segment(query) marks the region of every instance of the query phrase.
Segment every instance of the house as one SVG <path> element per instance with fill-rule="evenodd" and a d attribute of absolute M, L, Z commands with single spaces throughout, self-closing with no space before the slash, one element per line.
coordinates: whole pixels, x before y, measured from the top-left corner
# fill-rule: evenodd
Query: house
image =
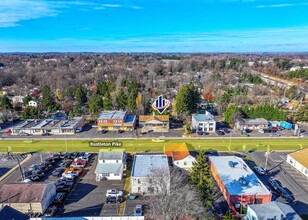
<path fill-rule="evenodd" d="M 23 103 L 24 96 L 14 96 L 13 98 L 12 96 L 12 101 L 13 105 L 15 105 L 19 103 Z"/>
<path fill-rule="evenodd" d="M 31 100 L 28 102 L 28 106 L 33 107 L 38 107 L 38 102 L 33 100 Z"/>
<path fill-rule="evenodd" d="M 205 114 L 193 114 L 192 117 L 192 128 L 196 130 L 196 131 L 211 132 L 215 132 L 216 128 L 216 122 L 213 115 L 207 111 L 205 111 Z"/>
<path fill-rule="evenodd" d="M 76 133 L 77 130 L 81 128 L 85 125 L 85 119 L 82 117 L 75 117 L 69 120 L 64 120 L 42 119 L 30 119 L 24 120 L 12 127 L 12 135 L 17 135 L 21 133 L 25 133 L 33 135 L 41 135 L 45 133 L 53 134 L 58 135 L 58 134 L 69 135 Z"/>
<path fill-rule="evenodd" d="M 98 116 L 97 123 L 98 131 L 104 131 L 102 130 L 113 131 L 118 131 L 120 130 L 125 131 L 130 131 L 134 130 L 136 122 L 136 116 L 134 115 L 129 115 L 127 111 L 104 111 Z"/>
<path fill-rule="evenodd" d="M 95 170 L 96 178 L 97 182 L 98 181 L 105 179 L 110 180 L 122 180 L 123 176 L 123 171 L 127 170 L 126 169 L 126 154 L 122 151 L 105 151 L 101 150 L 99 153 L 98 159 L 98 163 Z"/>
<path fill-rule="evenodd" d="M 181 144 L 177 144 L 165 145 L 164 148 L 164 153 L 167 157 L 171 159 L 173 165 L 176 167 L 187 170 L 191 170 L 193 166 L 196 161 L 194 157 L 192 156 L 190 151 L 189 151 L 186 143 L 185 142 Z"/>
<path fill-rule="evenodd" d="M 266 220 L 270 219 L 283 220 L 301 220 L 301 218 L 294 210 L 290 205 L 274 201 L 264 204 L 256 204 L 248 205 L 247 208 L 247 212 L 246 219 L 249 220 Z"/>
<path fill-rule="evenodd" d="M 237 119 L 235 123 L 235 126 L 238 130 L 242 130 L 240 131 L 247 129 L 253 130 L 264 129 L 268 128 L 268 126 L 269 122 L 266 119 L 262 118 L 253 119 L 243 118 L 239 118 L 241 119 Z"/>
<path fill-rule="evenodd" d="M 256 175 L 243 160 L 244 159 L 234 156 L 209 156 L 210 169 L 212 174 L 229 206 L 235 215 L 237 212 L 236 208 L 243 206 L 245 207 L 248 204 L 262 204 L 270 202 L 272 197 L 271 193 L 266 187 L 258 178 Z"/>
<path fill-rule="evenodd" d="M 306 149 L 299 150 L 294 152 L 287 155 L 287 163 L 288 163 L 298 171 L 308 178 L 308 148 L 304 148 Z"/>
<path fill-rule="evenodd" d="M 22 213 L 14 209 L 7 205 L 0 207 L 0 220 L 29 220 L 30 218 L 29 216 Z"/>
<path fill-rule="evenodd" d="M 12 183 L 8 184 L 4 184 L 1 188 L 0 193 L 0 203 L 3 205 L 7 205 L 23 213 L 38 213 L 43 214 L 55 198 L 56 194 L 56 187 L 54 183 Z"/>
<path fill-rule="evenodd" d="M 140 127 L 142 132 L 147 132 L 150 130 L 152 130 L 154 132 L 168 132 L 169 130 L 169 116 L 167 115 L 159 115 L 155 116 L 147 115 L 140 115 L 139 118 L 139 127 Z"/>
<path fill-rule="evenodd" d="M 149 194 L 155 194 L 161 190 L 170 190 L 170 174 L 169 169 L 168 160 L 166 155 L 135 155 L 133 164 L 132 168 L 131 179 L 131 187 L 132 193 Z M 162 187 L 166 187 L 166 189 L 162 189 Z"/>

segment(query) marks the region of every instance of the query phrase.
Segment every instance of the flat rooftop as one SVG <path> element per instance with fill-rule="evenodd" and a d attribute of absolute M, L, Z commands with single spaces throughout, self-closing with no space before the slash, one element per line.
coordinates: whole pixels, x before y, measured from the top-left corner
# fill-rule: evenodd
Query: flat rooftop
<path fill-rule="evenodd" d="M 213 115 L 209 113 L 207 114 L 193 114 L 192 117 L 194 117 L 196 121 L 200 122 L 207 121 L 215 121 Z"/>
<path fill-rule="evenodd" d="M 149 176 L 149 175 L 153 169 L 161 169 L 169 173 L 169 169 L 168 160 L 166 155 L 135 155 L 132 169 L 132 176 L 137 177 L 145 177 Z"/>
<path fill-rule="evenodd" d="M 256 175 L 242 159 L 238 157 L 234 156 L 213 156 L 208 158 L 211 163 L 215 168 L 215 169 L 227 190 L 229 195 L 252 194 L 257 194 L 264 195 L 271 194 L 269 191 L 259 179 Z M 232 168 L 230 163 L 232 163 Z"/>
<path fill-rule="evenodd" d="M 240 121 L 246 124 L 268 124 L 268 121 L 266 119 L 262 118 L 251 119 L 247 118 L 241 118 Z"/>
<path fill-rule="evenodd" d="M 103 111 L 103 113 L 102 111 L 98 117 L 98 119 L 124 119 L 125 116 L 127 112 L 125 111 Z"/>

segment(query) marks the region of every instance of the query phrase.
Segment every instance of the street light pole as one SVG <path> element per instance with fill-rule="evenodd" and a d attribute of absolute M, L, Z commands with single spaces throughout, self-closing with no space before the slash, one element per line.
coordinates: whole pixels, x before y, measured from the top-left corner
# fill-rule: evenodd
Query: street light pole
<path fill-rule="evenodd" d="M 266 160 L 265 163 L 265 168 L 264 168 L 266 172 L 267 168 L 267 165 L 270 152 L 269 149 L 269 145 L 267 145 L 267 151 L 265 153 Z"/>

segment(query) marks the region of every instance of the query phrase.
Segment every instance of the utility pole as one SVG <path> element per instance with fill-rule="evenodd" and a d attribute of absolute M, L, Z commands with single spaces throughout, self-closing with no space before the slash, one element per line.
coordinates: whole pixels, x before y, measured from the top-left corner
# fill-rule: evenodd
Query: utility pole
<path fill-rule="evenodd" d="M 18 164 L 21 174 L 23 181 L 25 179 L 23 173 L 23 171 L 21 167 L 20 162 L 18 157 L 16 157 L 17 159 Z"/>
<path fill-rule="evenodd" d="M 267 171 L 267 167 L 268 159 L 270 153 L 269 149 L 270 151 L 269 146 L 268 144 L 267 147 L 267 151 L 265 153 L 266 160 L 265 163 L 265 169 L 264 167 L 265 171 Z"/>

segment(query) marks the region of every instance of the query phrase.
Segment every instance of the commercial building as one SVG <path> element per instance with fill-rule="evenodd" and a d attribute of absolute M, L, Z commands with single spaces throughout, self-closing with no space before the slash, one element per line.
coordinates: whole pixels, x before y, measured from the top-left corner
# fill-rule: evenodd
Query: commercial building
<path fill-rule="evenodd" d="M 97 182 L 104 179 L 111 180 L 121 180 L 123 177 L 123 173 L 126 169 L 126 154 L 122 151 L 102 151 L 102 149 L 99 153 L 98 159 L 98 163 L 95 170 L 96 178 Z"/>
<path fill-rule="evenodd" d="M 17 135 L 21 133 L 26 133 L 30 135 L 41 135 L 45 133 L 47 133 L 57 135 L 63 134 L 65 135 L 74 134 L 78 128 L 82 128 L 85 124 L 85 119 L 82 117 L 75 117 L 69 120 L 64 120 L 42 119 L 29 119 L 22 121 L 16 125 L 12 127 L 12 135 Z"/>
<path fill-rule="evenodd" d="M 288 163 L 298 171 L 304 175 L 304 176 L 308 177 L 308 148 L 307 148 L 288 154 L 287 159 L 287 163 Z"/>
<path fill-rule="evenodd" d="M 54 183 L 13 183 L 9 184 L 5 184 L 1 187 L 0 194 L 0 202 L 3 206 L 7 205 L 23 213 L 38 213 L 43 214 L 55 198 L 56 194 L 56 187 Z"/>
<path fill-rule="evenodd" d="M 164 153 L 167 157 L 171 159 L 173 165 L 176 167 L 187 170 L 191 170 L 196 160 L 192 155 L 192 154 L 189 150 L 186 143 L 185 142 L 181 144 L 175 144 L 165 145 L 164 148 Z"/>
<path fill-rule="evenodd" d="M 237 213 L 236 208 L 250 204 L 262 204 L 270 202 L 272 197 L 271 193 L 244 161 L 240 158 L 235 156 L 209 156 L 210 168 L 212 174 L 229 206 L 235 214 Z"/>
<path fill-rule="evenodd" d="M 301 218 L 294 210 L 290 205 L 274 201 L 272 201 L 272 202 L 264 204 L 258 204 L 248 205 L 246 219 L 249 220 L 266 220 L 270 219 L 283 220 L 301 220 Z"/>
<path fill-rule="evenodd" d="M 192 117 L 192 128 L 196 130 L 196 131 L 211 132 L 215 132 L 216 128 L 216 122 L 213 115 L 207 111 L 206 110 L 205 114 L 193 114 Z"/>
<path fill-rule="evenodd" d="M 246 129 L 253 130 L 264 129 L 268 128 L 268 126 L 269 122 L 266 119 L 262 118 L 253 119 L 243 118 L 239 118 L 241 119 L 237 119 L 235 123 L 235 127 L 239 130 L 241 130 L 241 131 Z"/>
<path fill-rule="evenodd" d="M 169 116 L 167 115 L 159 115 L 155 116 L 147 115 L 143 115 L 139 116 L 139 127 L 140 127 L 142 132 L 147 132 L 151 130 L 151 131 L 156 132 L 168 132 L 169 130 Z"/>
<path fill-rule="evenodd" d="M 98 130 L 101 131 L 105 130 L 110 131 L 116 131 L 121 130 L 126 131 L 130 131 L 134 130 L 136 122 L 136 116 L 134 115 L 129 115 L 127 111 L 103 111 L 98 117 L 97 122 Z"/>
<path fill-rule="evenodd" d="M 135 155 L 133 164 L 132 168 L 131 181 L 131 187 L 132 193 L 149 194 L 154 194 L 162 190 L 170 191 L 170 174 L 167 156 L 163 155 Z"/>

